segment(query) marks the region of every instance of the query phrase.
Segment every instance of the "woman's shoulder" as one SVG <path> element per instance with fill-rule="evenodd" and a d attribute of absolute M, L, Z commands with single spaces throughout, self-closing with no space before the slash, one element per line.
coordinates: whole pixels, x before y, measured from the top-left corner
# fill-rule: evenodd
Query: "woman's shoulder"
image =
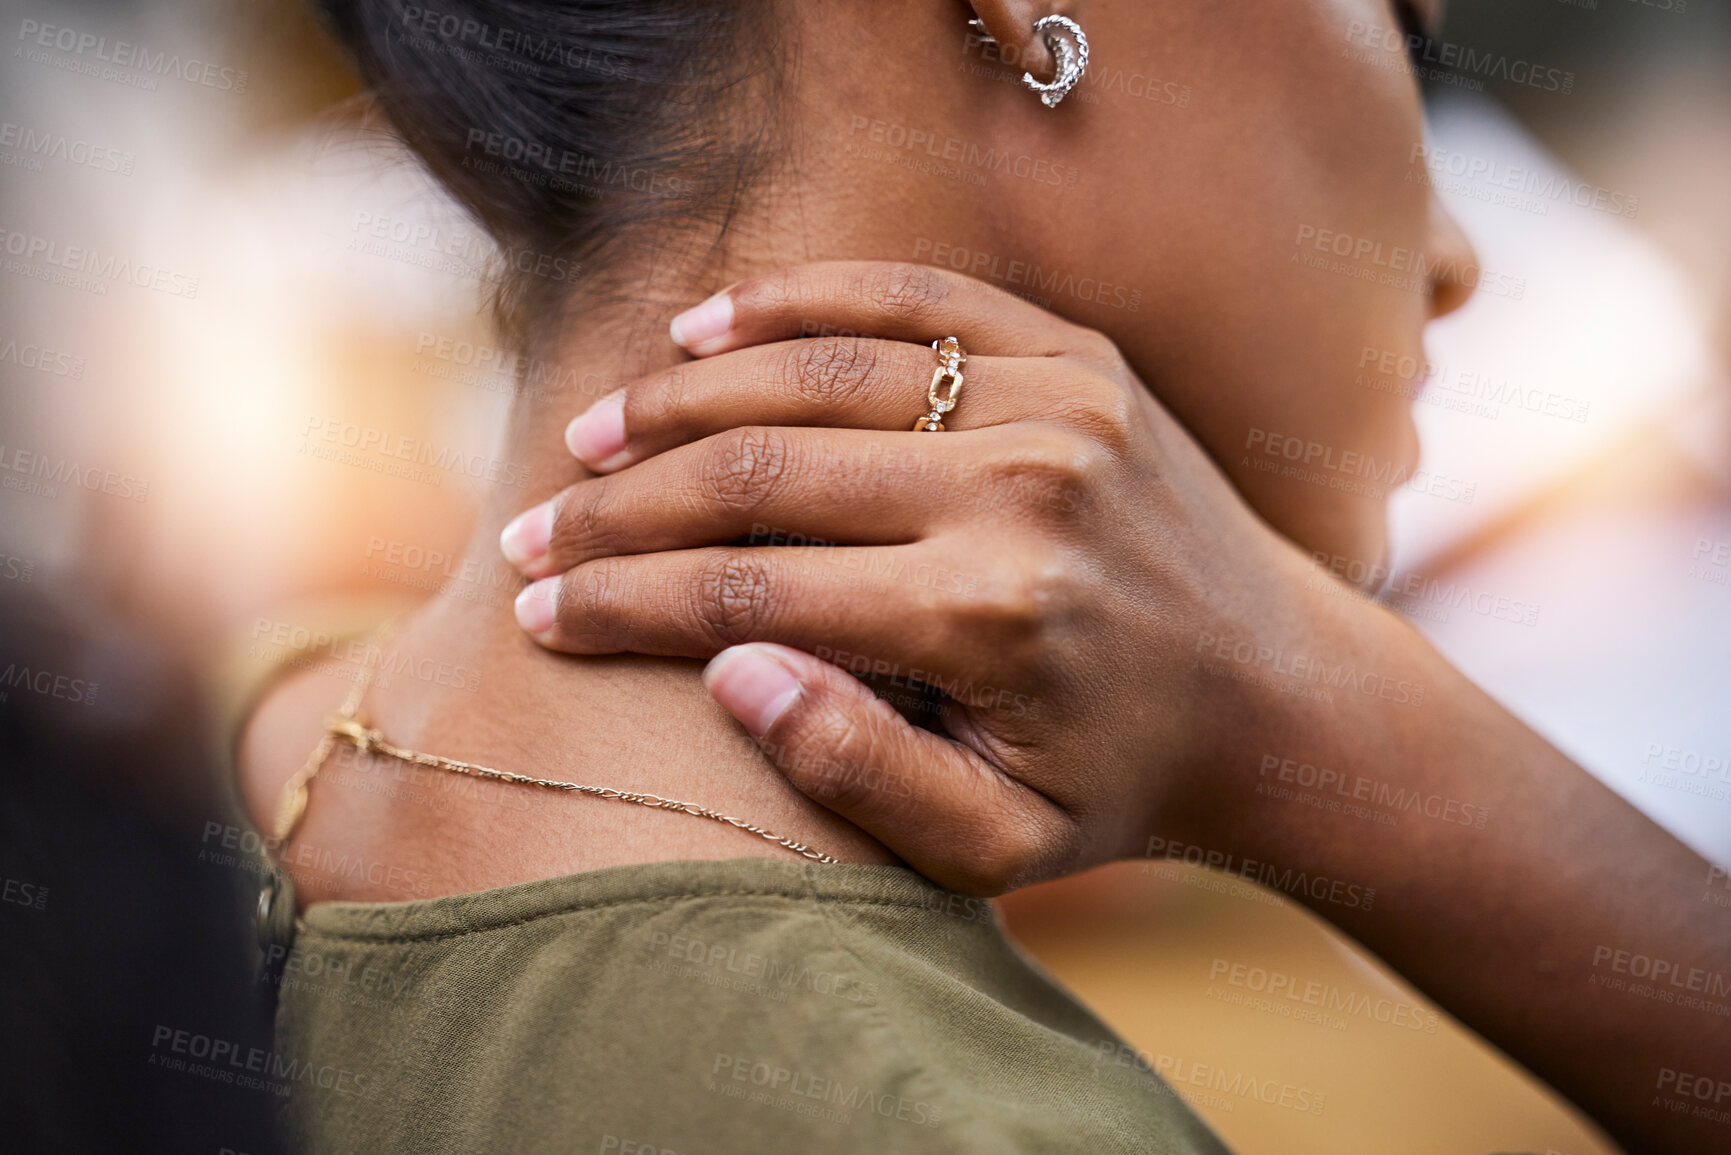
<path fill-rule="evenodd" d="M 1107 1061 L 1121 1046 L 1105 1026 L 1021 958 L 997 927 L 990 902 L 944 891 L 902 867 L 738 859 L 625 866 L 474 894 L 401 904 L 327 904 L 309 909 L 281 979 L 281 1034 L 294 1069 L 346 1071 L 345 1090 L 313 1089 L 294 1100 L 293 1113 L 312 1145 L 336 1150 L 480 1149 L 510 1135 L 560 1135 L 578 1149 L 621 1150 L 626 1142 L 666 1151 L 954 1152 L 1057 1149 L 1218 1151 L 1183 1105 L 1150 1074 Z"/>
<path fill-rule="evenodd" d="M 317 670 L 302 670 L 279 678 L 255 700 L 251 712 L 240 722 L 234 748 L 233 771 L 240 798 L 252 823 L 268 835 L 273 833 L 285 787 L 317 749 L 325 732 L 326 719 L 336 713 L 348 693 L 347 686 Z"/>

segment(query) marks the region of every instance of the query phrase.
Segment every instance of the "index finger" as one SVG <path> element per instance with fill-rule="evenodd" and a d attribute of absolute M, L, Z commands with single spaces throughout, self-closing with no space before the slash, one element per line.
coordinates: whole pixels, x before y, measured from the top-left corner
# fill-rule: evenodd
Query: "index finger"
<path fill-rule="evenodd" d="M 1012 294 L 952 270 L 900 262 L 840 261 L 804 265 L 741 281 L 673 319 L 671 338 L 695 356 L 706 357 L 753 345 L 803 336 L 857 335 L 927 343 L 953 334 L 970 354 L 1001 356 L 1056 356 L 1075 351 L 1085 330 Z"/>

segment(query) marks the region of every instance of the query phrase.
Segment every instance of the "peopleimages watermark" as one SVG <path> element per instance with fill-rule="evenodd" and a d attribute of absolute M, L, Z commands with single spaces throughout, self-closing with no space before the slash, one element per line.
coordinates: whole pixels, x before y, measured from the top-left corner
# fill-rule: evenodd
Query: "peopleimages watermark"
<path fill-rule="evenodd" d="M 345 743 L 332 750 L 319 781 L 360 794 L 429 808 L 443 814 L 459 808 L 472 810 L 479 806 L 493 806 L 519 813 L 541 811 L 546 803 L 541 791 L 525 790 L 517 785 L 423 766 L 398 759 L 378 759 L 362 754 L 358 748 Z"/>
<path fill-rule="evenodd" d="M 1731 1017 L 1731 1003 L 1713 1000 L 1731 999 L 1731 973 L 1711 970 L 1610 945 L 1600 944 L 1595 946 L 1591 964 L 1595 973 L 1588 976 L 1588 985 L 1609 990 L 1624 992 L 1665 1004 L 1709 1013 L 1718 1017 Z"/>
<path fill-rule="evenodd" d="M 272 942 L 265 948 L 258 982 L 285 990 L 294 990 L 349 1006 L 386 1010 L 400 1015 L 409 1003 L 455 1008 L 461 997 L 454 987 L 429 978 L 426 971 L 410 962 L 395 970 L 366 963 L 367 954 L 354 957 L 346 953 L 322 951 L 306 945 L 291 946 Z"/>
<path fill-rule="evenodd" d="M 57 350 L 47 345 L 8 338 L 0 346 L 0 364 L 8 363 L 53 376 L 82 379 L 87 362 L 84 357 Z"/>
<path fill-rule="evenodd" d="M 1108 62 L 1098 61 L 1089 67 L 1070 99 L 1089 104 L 1099 103 L 1101 92 L 1118 93 L 1130 98 L 1160 105 L 1183 108 L 1188 107 L 1192 98 L 1191 85 L 1165 80 L 1141 72 L 1112 67 Z M 983 64 L 966 59 L 959 64 L 958 69 L 979 77 L 1014 83 L 1020 83 L 1020 73 L 1026 70 L 1019 50 L 1012 45 L 1002 45 L 992 38 L 970 30 L 963 39 L 963 55 L 977 52 Z"/>
<path fill-rule="evenodd" d="M 1242 1102 L 1248 1101 L 1314 1115 L 1322 1115 L 1327 1098 L 1323 1092 L 1281 1080 L 1260 1077 L 1215 1064 L 1191 1061 L 1165 1054 L 1155 1056 L 1114 1040 L 1103 1040 L 1096 1044 L 1094 1073 L 1097 1079 L 1104 1070 L 1124 1069 L 1159 1075 L 1170 1087 L 1153 1086 L 1169 1093 L 1174 1089 L 1186 1090 L 1184 1097 L 1192 1106 L 1209 1107 L 1231 1112 Z"/>
<path fill-rule="evenodd" d="M 300 431 L 299 454 L 437 485 L 447 473 L 523 489 L 528 487 L 531 467 L 426 441 L 335 418 L 307 416 Z"/>
<path fill-rule="evenodd" d="M 72 459 L 0 444 L 0 489 L 7 489 L 52 500 L 59 496 L 61 485 L 121 499 L 142 502 L 149 496 L 149 482 L 129 474 L 95 466 L 84 466 Z"/>
<path fill-rule="evenodd" d="M 156 91 L 158 79 L 171 77 L 195 85 L 243 95 L 248 89 L 248 71 L 146 47 L 123 40 L 110 41 L 107 37 L 69 27 L 23 19 L 17 39 L 24 44 L 13 53 L 34 62 L 148 91 Z"/>
<path fill-rule="evenodd" d="M 99 683 L 88 679 L 11 661 L 0 672 L 0 703 L 9 702 L 14 690 L 73 704 L 90 706 L 95 703 L 99 689 Z"/>
<path fill-rule="evenodd" d="M 1657 12 L 1666 12 L 1677 15 L 1684 14 L 1687 10 L 1688 0 L 1626 0 L 1630 4 Z M 1600 6 L 1600 0 L 1557 0 L 1558 3 L 1588 11 L 1597 11 Z M 1606 0 L 1614 7 L 1618 6 L 1615 0 Z"/>
<path fill-rule="evenodd" d="M 36 568 L 36 562 L 31 559 L 0 552 L 0 580 L 15 581 L 25 584 L 32 583 Z"/>
<path fill-rule="evenodd" d="M 1441 1018 L 1436 1012 L 1408 1000 L 1348 990 L 1334 983 L 1303 979 L 1290 973 L 1216 956 L 1209 965 L 1208 994 L 1214 1000 L 1336 1030 L 1347 1029 L 1349 1016 L 1417 1033 L 1437 1034 Z M 1225 989 L 1217 992 L 1214 984 L 1221 983 Z"/>
<path fill-rule="evenodd" d="M 1518 301 L 1524 299 L 1527 286 L 1526 278 L 1490 271 L 1474 262 L 1463 262 L 1459 257 L 1434 258 L 1423 251 L 1310 224 L 1300 224 L 1295 239 L 1291 263 L 1409 292 L 1429 295 L 1437 280 L 1447 280 L 1479 292 Z"/>
<path fill-rule="evenodd" d="M 388 582 L 453 600 L 501 607 L 513 600 L 522 583 L 520 573 L 504 562 L 481 561 L 467 556 L 374 535 L 369 539 L 360 573 L 364 577 Z"/>
<path fill-rule="evenodd" d="M 1687 576 L 1711 584 L 1731 587 L 1731 540 L 1716 541 L 1706 538 L 1698 538 L 1692 550 Z"/>
<path fill-rule="evenodd" d="M 217 1081 L 286 1096 L 296 1085 L 319 1088 L 355 1098 L 374 1098 L 379 1087 L 370 1075 L 331 1065 L 316 1065 L 272 1051 L 170 1025 L 155 1024 L 147 1065 L 198 1075 Z"/>
<path fill-rule="evenodd" d="M 590 370 L 579 373 L 578 368 L 541 358 L 528 358 L 512 350 L 422 331 L 417 335 L 414 352 L 424 360 L 417 361 L 413 371 L 423 376 L 542 402 L 574 394 L 596 398 L 626 384 Z M 426 357 L 437 363 L 427 364 Z"/>
<path fill-rule="evenodd" d="M 534 30 L 492 25 L 469 16 L 416 5 L 404 5 L 398 17 L 403 28 L 396 33 L 412 48 L 442 50 L 456 57 L 513 72 L 538 72 L 543 65 L 554 64 L 565 70 L 580 70 L 620 79 L 630 76 L 629 60 L 610 53 L 598 53 L 585 46 L 570 43 Z"/>
<path fill-rule="evenodd" d="M 711 1089 L 735 1097 L 762 1103 L 800 1114 L 845 1124 L 852 1118 L 847 1112 L 865 1110 L 880 1117 L 907 1122 L 916 1126 L 937 1127 L 941 1121 L 940 1108 L 927 1102 L 752 1057 L 718 1053 L 711 1068 Z M 732 1088 L 729 1083 L 744 1084 Z"/>
<path fill-rule="evenodd" d="M 652 968 L 675 977 L 691 979 L 784 1003 L 790 990 L 803 990 L 856 1004 L 875 1005 L 879 997 L 878 984 L 832 970 L 813 968 L 802 961 L 791 962 L 726 943 L 710 942 L 693 936 L 656 930 L 651 937 Z"/>
<path fill-rule="evenodd" d="M 121 283 L 186 299 L 197 299 L 201 279 L 196 275 L 111 254 L 105 255 L 94 249 L 0 226 L 0 253 L 6 258 L 0 266 L 5 272 L 106 297 L 110 284 Z"/>
<path fill-rule="evenodd" d="M 576 282 L 582 269 L 580 263 L 560 255 L 519 248 L 500 252 L 488 235 L 479 231 L 357 210 L 346 247 L 352 251 L 463 278 L 480 278 L 501 263 L 505 271 L 562 282 Z"/>
<path fill-rule="evenodd" d="M 1372 910 L 1376 892 L 1374 888 L 1308 871 L 1296 869 L 1169 839 L 1156 835 L 1149 838 L 1145 854 L 1148 859 L 1156 859 L 1209 869 L 1292 896 L 1303 896 L 1314 900 L 1366 912 Z"/>
<path fill-rule="evenodd" d="M 1383 825 L 1396 825 L 1399 815 L 1424 817 L 1446 824 L 1484 830 L 1489 816 L 1488 808 L 1355 774 L 1351 774 L 1270 753 L 1262 755 L 1255 794 L 1305 803 L 1323 809 L 1369 819 Z"/>
<path fill-rule="evenodd" d="M 1529 414 L 1584 424 L 1590 415 L 1590 402 L 1563 394 L 1528 387 L 1474 368 L 1447 365 L 1402 352 L 1365 346 L 1361 352 L 1355 384 L 1370 389 L 1492 420 L 1500 418 L 1503 405 Z"/>
<path fill-rule="evenodd" d="M 1318 591 L 1332 597 L 1380 605 L 1410 618 L 1442 623 L 1450 621 L 1452 612 L 1459 610 L 1490 620 L 1502 621 L 1530 628 L 1537 626 L 1541 605 L 1523 598 L 1479 588 L 1459 579 L 1431 577 L 1412 571 L 1394 574 L 1381 562 L 1372 563 L 1318 551 L 1311 556 L 1317 568 L 1306 579 L 1304 589 Z"/>
<path fill-rule="evenodd" d="M 48 129 L 5 121 L 0 123 L 0 165 L 41 173 L 44 160 L 57 160 L 72 166 L 131 176 L 137 159 L 134 154 Z"/>
<path fill-rule="evenodd" d="M 1698 797 L 1720 802 L 1731 801 L 1731 754 L 1703 752 L 1670 744 L 1663 741 L 1650 741 L 1644 748 L 1638 780 L 1644 783 L 1673 789 Z"/>
<path fill-rule="evenodd" d="M 869 551 L 762 523 L 754 523 L 745 542 L 751 546 L 771 546 L 802 550 L 804 556 L 860 575 L 863 580 L 901 582 L 970 599 L 975 596 L 982 579 L 977 575 L 926 562 L 912 563 L 892 551 Z"/>
<path fill-rule="evenodd" d="M 1362 63 L 1370 63 L 1380 67 L 1396 67 L 1426 79 L 1482 91 L 1485 80 L 1498 80 L 1542 91 L 1566 95 L 1573 93 L 1576 78 L 1574 72 L 1550 67 L 1490 50 L 1481 50 L 1438 38 L 1362 21 L 1349 21 L 1345 35 L 1348 46 L 1341 54 Z M 1354 48 L 1381 51 L 1383 57 L 1353 51 Z"/>
<path fill-rule="evenodd" d="M 519 181 L 566 192 L 578 192 L 597 197 L 610 192 L 630 192 L 661 200 L 688 200 L 698 195 L 693 183 L 666 170 L 622 163 L 595 155 L 559 148 L 483 127 L 474 127 L 467 131 L 462 167 L 484 173 L 499 173 Z"/>
<path fill-rule="evenodd" d="M 1708 866 L 1699 901 L 1715 907 L 1731 907 L 1731 871 L 1716 863 Z"/>
<path fill-rule="evenodd" d="M 256 619 L 250 636 L 254 644 L 248 648 L 247 658 L 286 665 L 292 668 L 317 666 L 323 663 L 336 663 L 347 667 L 356 679 L 370 669 L 376 685 L 386 689 L 392 676 L 407 676 L 436 686 L 478 692 L 481 673 L 474 668 L 401 650 L 387 651 L 370 640 L 343 636 L 298 624 L 261 617 Z"/>
<path fill-rule="evenodd" d="M 930 129 L 911 127 L 898 122 L 856 114 L 851 116 L 847 153 L 871 160 L 907 160 L 909 167 L 973 184 L 981 184 L 985 174 L 1014 178 L 1059 189 L 1073 187 L 1081 181 L 1079 169 L 1048 158 L 1003 150 Z M 923 169 L 919 161 L 929 162 Z"/>
<path fill-rule="evenodd" d="M 32 910 L 41 911 L 45 909 L 49 891 L 48 887 L 14 878 L 5 875 L 0 877 L 0 903 L 21 906 Z"/>
<path fill-rule="evenodd" d="M 1058 296 L 1128 312 L 1138 312 L 1143 296 L 1142 290 L 1060 268 L 1047 268 L 1037 263 L 1018 259 L 1008 259 L 986 251 L 922 236 L 915 240 L 913 259 L 918 262 L 960 271 L 978 279 L 989 280 L 1010 288 L 1019 296 L 1046 307 Z"/>
<path fill-rule="evenodd" d="M 1409 160 L 1424 167 L 1416 178 L 1423 184 L 1449 193 L 1541 215 L 1548 215 L 1549 206 L 1560 203 L 1634 219 L 1638 213 L 1639 197 L 1548 172 L 1421 142 L 1414 145 Z"/>
<path fill-rule="evenodd" d="M 1260 643 L 1253 640 L 1200 632 L 1195 651 L 1197 655 L 1241 667 L 1247 675 L 1256 675 L 1262 671 L 1305 687 L 1316 687 L 1321 695 L 1317 700 L 1332 701 L 1332 696 L 1323 687 L 1330 687 L 1397 704 L 1417 707 L 1423 704 L 1427 688 L 1422 684 L 1392 677 L 1373 671 L 1361 671 L 1347 662 L 1331 663 L 1326 659 Z M 1204 664 L 1204 672 L 1216 672 Z"/>
<path fill-rule="evenodd" d="M 266 854 L 283 867 L 293 867 L 332 880 L 344 880 L 354 884 L 363 883 L 413 897 L 427 897 L 433 885 L 431 873 L 368 858 L 348 850 L 339 851 L 300 840 L 288 846 L 280 839 L 232 824 L 207 819 L 196 860 L 207 864 L 261 875 L 267 870 Z"/>
<path fill-rule="evenodd" d="M 1252 427 L 1247 431 L 1246 454 L 1240 465 L 1262 472 L 1376 500 L 1384 499 L 1395 488 L 1464 504 L 1472 504 L 1477 494 L 1477 483 L 1422 469 L 1415 469 L 1396 459 L 1378 459 L 1374 454 L 1335 447 L 1293 435 Z"/>
<path fill-rule="evenodd" d="M 1028 695 L 961 677 L 946 678 L 940 672 L 905 666 L 898 662 L 818 645 L 811 650 L 815 656 L 857 676 L 885 679 L 883 685 L 915 691 L 933 689 L 951 700 L 976 710 L 996 711 L 1019 717 L 1027 714 L 1034 700 Z"/>
<path fill-rule="evenodd" d="M 1674 1114 L 1687 1113 L 1692 1117 L 1722 1124 L 1731 1124 L 1731 1080 L 1713 1075 L 1695 1074 L 1668 1067 L 1660 1067 L 1657 1072 L 1653 1105 Z"/>
<path fill-rule="evenodd" d="M 683 1153 L 666 1146 L 659 1146 L 650 1142 L 616 1136 L 609 1133 L 603 1136 L 597 1155 L 665 1155 L 689 1155 L 689 1152 Z"/>

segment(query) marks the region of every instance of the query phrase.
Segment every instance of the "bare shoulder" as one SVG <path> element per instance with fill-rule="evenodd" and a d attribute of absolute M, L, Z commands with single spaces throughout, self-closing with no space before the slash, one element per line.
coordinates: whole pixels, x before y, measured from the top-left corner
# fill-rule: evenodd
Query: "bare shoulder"
<path fill-rule="evenodd" d="M 281 679 L 266 692 L 243 727 L 237 754 L 237 776 L 241 797 L 250 818 L 260 831 L 271 833 L 284 786 L 313 753 L 324 733 L 326 719 L 338 710 L 349 691 L 349 683 L 317 670 L 306 670 Z"/>
<path fill-rule="evenodd" d="M 438 829 L 450 808 L 412 805 L 425 798 L 381 760 L 364 755 L 349 744 L 337 743 L 327 753 L 310 785 L 307 806 L 287 841 L 266 840 L 271 854 L 293 879 L 301 906 L 320 901 L 408 901 L 471 888 L 463 870 L 451 870 L 450 831 Z M 247 813 L 260 830 L 272 836 L 286 785 L 315 755 L 326 732 L 327 719 L 339 711 L 353 688 L 354 666 L 340 664 L 302 672 L 283 679 L 262 698 L 243 729 L 238 751 L 238 784 Z"/>

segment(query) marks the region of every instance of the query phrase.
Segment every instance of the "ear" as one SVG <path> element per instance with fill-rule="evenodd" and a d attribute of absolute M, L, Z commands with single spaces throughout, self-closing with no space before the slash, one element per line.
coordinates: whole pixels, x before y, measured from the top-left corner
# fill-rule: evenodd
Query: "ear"
<path fill-rule="evenodd" d="M 1032 73 L 1039 81 L 1048 82 L 1054 78 L 1057 64 L 1042 38 L 1036 36 L 1032 25 L 1041 17 L 1060 10 L 1065 5 L 1050 3 L 1041 4 L 1033 0 L 972 0 L 971 7 L 989 35 L 997 41 L 1006 62 L 1014 67 Z"/>

